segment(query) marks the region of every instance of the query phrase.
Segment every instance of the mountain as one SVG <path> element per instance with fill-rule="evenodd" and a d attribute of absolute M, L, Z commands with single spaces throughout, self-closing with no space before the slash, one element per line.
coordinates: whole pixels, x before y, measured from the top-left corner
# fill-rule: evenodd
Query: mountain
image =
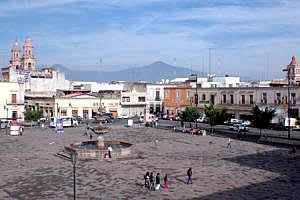
<path fill-rule="evenodd" d="M 179 77 L 189 77 L 191 74 L 191 70 L 181 67 L 176 67 L 165 63 L 160 61 L 145 66 L 130 68 L 118 71 L 109 72 L 105 71 L 90 71 L 76 70 L 72 70 L 62 65 L 58 64 L 52 66 L 57 68 L 61 71 L 65 73 L 66 78 L 70 80 L 85 81 L 105 81 L 107 82 L 120 80 L 121 81 L 137 81 L 141 80 L 146 81 L 158 81 L 162 79 L 168 79 L 170 80 Z M 204 73 L 197 72 L 193 71 L 193 73 L 204 74 Z"/>

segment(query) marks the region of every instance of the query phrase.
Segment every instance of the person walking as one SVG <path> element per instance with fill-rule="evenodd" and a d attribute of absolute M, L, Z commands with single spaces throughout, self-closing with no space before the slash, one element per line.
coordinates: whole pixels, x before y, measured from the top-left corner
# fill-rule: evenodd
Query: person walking
<path fill-rule="evenodd" d="M 150 187 L 149 180 L 150 173 L 148 172 L 144 175 L 145 185 L 144 186 L 149 188 Z"/>
<path fill-rule="evenodd" d="M 152 190 L 153 190 L 154 186 L 154 181 L 153 172 L 150 173 L 150 179 L 149 177 L 150 181 L 150 184 L 149 189 Z"/>
<path fill-rule="evenodd" d="M 155 190 L 159 190 L 160 186 L 160 173 L 157 173 L 156 178 L 156 183 Z"/>
<path fill-rule="evenodd" d="M 108 150 L 109 157 L 111 160 L 112 156 L 112 147 L 110 146 L 109 145 Z"/>
<path fill-rule="evenodd" d="M 86 127 L 86 129 L 83 136 L 88 136 L 89 128 L 88 124 Z"/>
<path fill-rule="evenodd" d="M 232 139 L 228 138 L 228 143 L 227 148 L 230 148 L 231 150 L 231 140 Z"/>
<path fill-rule="evenodd" d="M 164 178 L 164 188 L 167 189 L 168 189 L 168 178 L 167 173 Z"/>
<path fill-rule="evenodd" d="M 187 174 L 188 178 L 187 184 L 190 184 L 188 183 L 192 184 L 192 168 L 190 168 L 187 170 Z"/>

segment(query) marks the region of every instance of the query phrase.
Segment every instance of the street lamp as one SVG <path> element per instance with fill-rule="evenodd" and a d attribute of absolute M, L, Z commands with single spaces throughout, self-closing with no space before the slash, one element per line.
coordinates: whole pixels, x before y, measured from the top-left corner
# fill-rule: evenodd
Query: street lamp
<path fill-rule="evenodd" d="M 196 78 L 196 94 L 194 96 L 195 100 L 196 110 L 198 107 L 198 97 L 197 84 L 197 78 L 198 78 L 197 74 L 191 74 L 191 76 L 195 76 Z M 197 127 L 197 118 L 196 120 L 196 129 Z"/>
<path fill-rule="evenodd" d="M 77 154 L 78 153 L 74 152 L 72 153 L 71 154 L 71 161 L 73 165 L 73 194 L 74 200 L 76 200 L 76 166 L 77 158 Z"/>
<path fill-rule="evenodd" d="M 290 128 L 290 70 L 288 67 L 287 69 L 283 69 L 283 72 L 287 72 L 288 82 L 288 99 L 287 97 L 288 101 L 288 112 L 287 110 L 288 114 L 288 138 L 290 141 L 290 131 L 291 133 Z"/>
<path fill-rule="evenodd" d="M 194 96 L 195 100 L 196 108 L 198 107 L 198 98 L 197 85 L 197 78 L 198 78 L 197 74 L 191 74 L 191 76 L 195 76 L 196 78 L 196 94 Z"/>

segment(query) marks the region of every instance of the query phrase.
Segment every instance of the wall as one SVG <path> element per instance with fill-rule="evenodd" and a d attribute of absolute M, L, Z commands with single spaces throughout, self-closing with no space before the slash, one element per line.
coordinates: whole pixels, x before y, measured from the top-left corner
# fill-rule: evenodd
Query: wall
<path fill-rule="evenodd" d="M 24 109 L 24 86 L 25 85 L 16 83 L 8 82 L 0 82 L 0 118 L 7 118 L 7 117 L 11 119 L 13 111 L 16 111 L 18 117 L 20 121 L 24 120 L 24 113 L 23 115 Z M 16 94 L 16 103 L 12 103 L 12 94 Z"/>

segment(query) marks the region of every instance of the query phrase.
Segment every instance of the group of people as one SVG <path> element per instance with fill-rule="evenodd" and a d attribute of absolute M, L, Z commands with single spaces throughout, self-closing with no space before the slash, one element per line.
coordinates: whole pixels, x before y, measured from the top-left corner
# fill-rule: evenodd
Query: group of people
<path fill-rule="evenodd" d="M 144 176 L 144 180 L 145 182 L 144 186 L 148 188 L 150 190 L 159 190 L 161 186 L 161 182 L 160 173 L 157 173 L 155 178 L 155 182 L 154 179 L 154 172 L 149 173 L 148 171 Z M 168 178 L 167 173 L 164 178 L 164 186 L 162 186 L 166 189 L 168 189 Z"/>
<path fill-rule="evenodd" d="M 144 176 L 144 182 L 145 180 L 144 186 L 150 190 L 159 190 L 161 186 L 160 175 L 160 173 L 157 173 L 154 181 L 154 172 L 149 173 L 148 171 Z M 187 180 L 187 184 L 192 184 L 192 168 L 189 168 L 187 171 L 187 175 L 188 179 Z M 163 188 L 168 189 L 168 176 L 169 175 L 165 174 L 164 179 L 163 178 L 164 182 Z"/>

